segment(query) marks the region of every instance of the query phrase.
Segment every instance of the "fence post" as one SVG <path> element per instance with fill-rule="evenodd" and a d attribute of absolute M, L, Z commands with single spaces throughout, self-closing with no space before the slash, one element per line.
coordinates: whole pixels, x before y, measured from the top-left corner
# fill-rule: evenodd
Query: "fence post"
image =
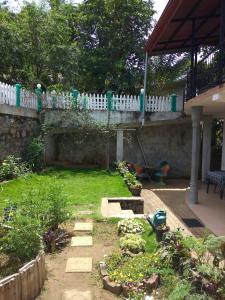
<path fill-rule="evenodd" d="M 41 112 L 42 108 L 42 93 L 41 84 L 37 84 L 37 88 L 35 89 L 35 93 L 37 96 L 37 106 L 38 112 Z"/>
<path fill-rule="evenodd" d="M 57 93 L 54 89 L 51 93 L 52 99 L 52 109 L 56 109 L 57 97 Z"/>
<path fill-rule="evenodd" d="M 107 94 L 107 107 L 108 111 L 111 111 L 112 109 L 112 91 L 109 90 L 109 92 L 108 90 L 106 96 Z"/>
<path fill-rule="evenodd" d="M 139 97 L 140 97 L 140 112 L 143 112 L 144 106 L 144 89 L 141 89 Z"/>
<path fill-rule="evenodd" d="M 170 96 L 171 111 L 172 112 L 176 112 L 176 94 L 175 93 Z"/>
<path fill-rule="evenodd" d="M 71 98 L 72 102 L 72 106 L 73 108 L 77 108 L 77 104 L 78 92 L 79 94 L 78 90 L 74 89 L 72 89 L 72 94 L 71 92 L 72 96 L 72 100 Z"/>
<path fill-rule="evenodd" d="M 21 86 L 22 88 L 21 84 L 17 84 L 15 85 L 16 89 L 16 107 L 20 107 L 21 93 Z"/>

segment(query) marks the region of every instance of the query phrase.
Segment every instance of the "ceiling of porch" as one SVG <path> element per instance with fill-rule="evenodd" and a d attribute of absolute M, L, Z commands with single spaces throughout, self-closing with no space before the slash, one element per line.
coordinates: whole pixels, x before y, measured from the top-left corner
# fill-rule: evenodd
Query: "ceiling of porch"
<path fill-rule="evenodd" d="M 190 115 L 192 107 L 201 106 L 203 107 L 203 114 L 207 115 L 211 115 L 215 117 L 222 117 L 222 119 L 225 115 L 225 85 L 220 85 L 222 86 L 217 86 L 213 88 L 212 88 L 205 92 L 187 101 L 184 106 L 184 110 L 187 115 Z"/>

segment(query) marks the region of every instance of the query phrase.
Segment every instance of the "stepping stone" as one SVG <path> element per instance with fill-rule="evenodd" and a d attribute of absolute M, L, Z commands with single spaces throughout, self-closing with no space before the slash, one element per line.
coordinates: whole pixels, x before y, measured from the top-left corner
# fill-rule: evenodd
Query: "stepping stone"
<path fill-rule="evenodd" d="M 62 297 L 62 300 L 93 300 L 92 295 L 90 291 L 80 291 L 73 289 L 71 290 L 65 290 Z"/>
<path fill-rule="evenodd" d="M 93 244 L 93 240 L 92 236 L 80 236 L 76 237 L 72 237 L 71 241 L 71 245 L 72 247 L 87 246 L 92 246 Z"/>
<path fill-rule="evenodd" d="M 92 231 L 93 229 L 93 223 L 86 223 L 88 222 L 84 223 L 84 222 L 82 223 L 75 223 L 75 225 L 74 230 L 79 231 Z"/>
<path fill-rule="evenodd" d="M 72 258 L 68 258 L 66 266 L 66 268 L 65 272 L 70 273 L 74 273 L 92 272 L 92 258 L 90 257 L 74 257 Z"/>

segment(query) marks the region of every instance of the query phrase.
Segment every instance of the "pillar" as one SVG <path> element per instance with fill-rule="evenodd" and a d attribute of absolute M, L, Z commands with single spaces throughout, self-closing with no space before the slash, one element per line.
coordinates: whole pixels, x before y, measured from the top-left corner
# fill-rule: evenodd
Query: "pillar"
<path fill-rule="evenodd" d="M 192 153 L 191 170 L 190 191 L 190 202 L 193 203 L 198 203 L 198 172 L 199 168 L 200 152 L 200 141 L 201 137 L 200 122 L 202 111 L 202 107 L 192 107 Z"/>
<path fill-rule="evenodd" d="M 210 171 L 211 155 L 211 147 L 212 129 L 212 117 L 210 116 L 204 118 L 203 131 L 203 135 L 202 154 L 202 181 L 205 182 L 207 175 L 208 171 Z"/>
<path fill-rule="evenodd" d="M 222 150 L 222 159 L 221 166 L 221 170 L 224 170 L 225 172 L 225 118 L 224 116 L 223 131 L 223 135 Z"/>
<path fill-rule="evenodd" d="M 117 145 L 116 160 L 118 161 L 122 161 L 123 159 L 123 129 L 118 129 L 117 132 Z"/>

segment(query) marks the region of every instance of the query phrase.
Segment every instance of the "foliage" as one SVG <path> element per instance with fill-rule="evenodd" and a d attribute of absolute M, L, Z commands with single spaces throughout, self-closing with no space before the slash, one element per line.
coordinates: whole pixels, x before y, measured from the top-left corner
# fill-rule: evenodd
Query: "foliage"
<path fill-rule="evenodd" d="M 19 208 L 22 214 L 27 214 L 33 218 L 39 220 L 41 228 L 46 231 L 50 228 L 54 229 L 58 228 L 58 225 L 65 221 L 70 217 L 69 210 L 69 203 L 67 198 L 65 194 L 62 190 L 62 185 L 58 184 L 56 180 L 54 179 L 44 181 L 46 183 L 38 186 L 40 188 L 32 189 L 26 193 L 24 193 L 20 199 L 17 199 L 16 204 Z"/>
<path fill-rule="evenodd" d="M 44 144 L 40 138 L 33 138 L 31 142 L 26 145 L 23 152 L 23 160 L 25 160 L 33 171 L 37 171 L 42 169 L 44 164 Z"/>
<path fill-rule="evenodd" d="M 126 233 L 135 234 L 141 234 L 145 231 L 144 230 L 142 223 L 139 220 L 135 219 L 124 219 L 120 221 L 119 221 L 117 226 L 118 228 L 118 233 L 121 234 L 128 234 Z"/>
<path fill-rule="evenodd" d="M 23 175 L 30 171 L 29 170 L 26 164 L 20 161 L 20 158 L 16 158 L 12 155 L 10 155 L 6 157 L 6 158 L 2 163 L 0 166 L 0 181 L 2 180 L 6 180 L 15 178 Z"/>
<path fill-rule="evenodd" d="M 25 262 L 35 257 L 43 247 L 42 242 L 42 236 L 43 232 L 41 228 L 39 220 L 33 218 L 32 216 L 19 213 L 16 213 L 11 221 L 6 223 L 13 228 L 8 230 L 4 236 L 0 240 L 0 252 L 9 255 L 13 261 L 18 260 L 21 262 Z"/>
<path fill-rule="evenodd" d="M 120 238 L 120 245 L 121 249 L 130 251 L 131 252 L 136 254 L 140 252 L 144 252 L 145 251 L 145 247 L 146 243 L 144 239 L 141 237 L 135 234 L 126 234 L 126 235 Z"/>
<path fill-rule="evenodd" d="M 5 58 L 1 65 L 0 80 L 6 80 L 10 83 L 21 82 L 33 88 L 39 80 L 45 87 L 63 84 L 68 88 L 74 86 L 81 90 L 100 92 L 109 88 L 124 92 L 130 92 L 139 91 L 142 84 L 144 54 L 143 49 L 144 41 L 152 22 L 153 9 L 151 1 L 137 0 L 122 1 L 112 0 L 106 1 L 94 0 L 92 1 L 85 1 L 79 5 L 62 1 L 43 1 L 39 4 L 34 3 L 24 3 L 20 12 L 12 12 L 6 7 L 0 7 L 1 28 L 0 26 L 0 54 Z"/>

